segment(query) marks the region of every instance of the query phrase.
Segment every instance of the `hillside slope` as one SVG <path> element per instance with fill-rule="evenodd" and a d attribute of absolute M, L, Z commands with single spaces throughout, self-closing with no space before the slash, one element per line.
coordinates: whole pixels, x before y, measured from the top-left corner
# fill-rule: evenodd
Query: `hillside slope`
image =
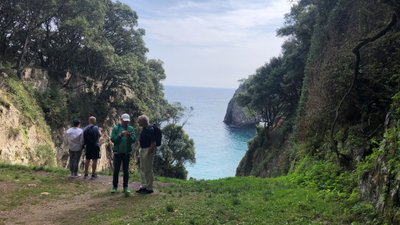
<path fill-rule="evenodd" d="M 54 150 L 54 145 L 51 138 L 50 129 L 44 119 L 44 115 L 33 94 L 33 89 L 28 85 L 20 82 L 12 78 L 6 78 L 3 73 L 0 79 L 0 161 L 11 162 L 16 164 L 29 165 L 47 165 L 52 166 L 56 165 L 56 153 Z"/>
<path fill-rule="evenodd" d="M 284 98 L 289 92 L 284 87 L 297 61 L 293 61 L 293 53 L 309 48 L 301 59 L 306 61 L 301 82 L 291 79 L 301 85 L 301 97 L 297 99 L 295 112 L 288 110 L 279 113 L 287 116 L 283 126 L 290 127 L 286 133 L 271 126 L 261 130 L 258 135 L 250 144 L 250 148 L 238 168 L 238 175 L 274 176 L 296 171 L 307 176 L 316 183 L 332 177 L 327 173 L 317 171 L 323 165 L 336 168 L 332 171 L 337 177 L 345 177 L 353 182 L 343 182 L 342 188 L 347 189 L 347 195 L 368 200 L 391 223 L 396 224 L 400 222 L 398 207 L 400 206 L 399 193 L 398 147 L 399 99 L 400 41 L 400 5 L 398 1 L 345 1 L 299 1 L 288 16 L 286 26 L 277 33 L 289 36 L 289 40 L 283 47 L 283 56 L 268 63 L 257 71 L 255 82 L 268 84 L 275 80 L 282 81 L 275 86 L 278 90 L 273 96 L 278 96 L 283 91 Z M 258 87 L 249 79 L 249 90 L 245 100 L 263 109 L 280 105 L 270 100 L 260 101 L 260 96 L 252 90 Z M 278 161 L 283 155 L 286 159 L 277 165 Z M 288 101 L 282 98 L 278 103 Z M 319 188 L 326 189 L 326 183 Z M 280 143 L 277 148 L 274 142 Z"/>

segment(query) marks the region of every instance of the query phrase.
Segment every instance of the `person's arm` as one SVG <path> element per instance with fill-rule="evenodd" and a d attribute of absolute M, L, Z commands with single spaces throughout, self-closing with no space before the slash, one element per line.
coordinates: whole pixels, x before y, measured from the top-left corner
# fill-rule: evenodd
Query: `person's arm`
<path fill-rule="evenodd" d="M 120 136 L 119 131 L 118 126 L 117 126 L 113 128 L 111 135 L 111 140 L 114 144 L 118 144 L 121 140 L 121 134 Z"/>
<path fill-rule="evenodd" d="M 83 129 L 81 133 L 80 132 L 79 140 L 81 147 L 82 150 L 84 147 L 84 140 Z"/>

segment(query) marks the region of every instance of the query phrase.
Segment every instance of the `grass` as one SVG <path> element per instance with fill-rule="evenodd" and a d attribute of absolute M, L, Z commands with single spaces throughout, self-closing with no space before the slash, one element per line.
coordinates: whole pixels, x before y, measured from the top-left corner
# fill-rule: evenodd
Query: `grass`
<path fill-rule="evenodd" d="M 61 194 L 68 193 L 68 189 L 82 192 L 85 189 L 74 183 L 66 183 L 65 178 L 67 171 L 59 169 L 54 169 L 43 167 L 33 167 L 17 166 L 4 164 L 0 164 L 0 187 L 4 188 L 0 197 L 0 211 L 13 209 L 19 206 L 27 204 L 40 204 L 41 202 L 48 201 L 52 199 L 59 198 Z M 42 195 L 43 191 L 49 193 L 49 195 Z"/>
<path fill-rule="evenodd" d="M 7 78 L 5 84 L 7 87 L 7 96 L 16 108 L 21 112 L 24 117 L 23 123 L 30 125 L 35 124 L 40 127 L 42 132 L 45 137 L 51 141 L 50 130 L 45 121 L 44 115 L 35 98 L 34 94 L 34 90 L 28 85 L 26 85 L 17 80 L 13 78 Z"/>
<path fill-rule="evenodd" d="M 161 181 L 171 184 L 159 189 L 162 194 L 136 197 L 132 200 L 121 198 L 116 199 L 111 207 L 104 209 L 102 214 L 97 212 L 87 217 L 83 224 L 94 224 L 98 223 L 105 224 L 350 224 L 354 219 L 345 213 L 345 206 L 333 198 L 325 197 L 322 193 L 315 190 L 290 184 L 287 177 L 268 179 L 246 177 L 244 178 L 230 178 L 208 181 L 179 181 L 162 178 Z"/>
<path fill-rule="evenodd" d="M 79 221 L 64 220 L 62 224 L 352 224 L 366 224 L 361 218 L 357 218 L 351 215 L 351 206 L 344 204 L 342 200 L 326 194 L 313 188 L 304 187 L 292 182 L 290 177 L 283 177 L 268 179 L 249 177 L 238 177 L 215 180 L 192 180 L 186 181 L 157 177 L 157 193 L 149 195 L 142 195 L 133 193 L 129 198 L 120 193 L 113 195 L 107 192 L 93 193 L 93 198 L 108 199 L 103 204 L 99 204 L 81 214 Z M 54 169 L 42 167 L 28 167 L 0 164 L 0 188 L 4 184 L 8 184 L 9 188 L 0 198 L 0 211 L 8 211 L 22 205 L 35 205 L 73 195 L 82 194 L 89 190 L 87 182 L 65 179 L 69 171 L 62 169 Z M 138 181 L 139 177 L 136 173 L 130 180 Z M 40 196 L 42 192 L 52 193 L 46 196 Z"/>

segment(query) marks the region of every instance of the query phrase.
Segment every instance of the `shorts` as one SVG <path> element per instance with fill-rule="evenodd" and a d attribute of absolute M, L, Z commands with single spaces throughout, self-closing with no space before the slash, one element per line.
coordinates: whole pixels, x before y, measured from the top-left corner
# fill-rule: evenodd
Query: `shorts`
<path fill-rule="evenodd" d="M 97 146 L 86 146 L 86 159 L 99 159 L 100 157 L 100 147 L 96 145 Z"/>

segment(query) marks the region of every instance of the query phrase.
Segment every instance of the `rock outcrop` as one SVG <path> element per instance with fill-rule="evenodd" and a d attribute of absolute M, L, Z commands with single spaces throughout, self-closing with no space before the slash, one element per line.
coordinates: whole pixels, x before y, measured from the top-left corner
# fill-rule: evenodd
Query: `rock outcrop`
<path fill-rule="evenodd" d="M 41 166 L 58 166 L 67 168 L 69 161 L 69 152 L 67 143 L 65 142 L 64 135 L 69 126 L 59 129 L 51 130 L 45 120 L 42 110 L 37 103 L 33 92 L 46 92 L 49 82 L 48 71 L 38 68 L 28 68 L 24 70 L 22 80 L 16 80 L 3 72 L 0 77 L 0 162 L 15 164 Z M 101 125 L 103 129 L 103 134 L 101 138 L 101 158 L 98 162 L 97 167 L 99 171 L 110 169 L 112 165 L 111 149 L 112 145 L 110 142 L 109 134 L 118 117 L 115 112 L 111 111 L 110 115 L 106 118 L 105 122 Z M 87 124 L 86 118 L 81 118 L 83 125 Z M 80 81 L 74 81 L 77 87 Z M 82 163 L 81 168 L 84 168 Z"/>
<path fill-rule="evenodd" d="M 247 176 L 270 177 L 275 177 L 287 173 L 290 166 L 289 155 L 290 148 L 288 136 L 290 132 L 290 126 L 285 125 L 283 126 L 277 126 L 276 128 L 267 131 L 261 127 L 257 127 L 257 136 L 249 142 L 249 146 L 247 152 L 240 162 L 236 170 L 236 176 Z"/>
<path fill-rule="evenodd" d="M 56 160 L 55 147 L 51 138 L 50 130 L 45 121 L 44 117 L 31 92 L 25 88 L 22 84 L 3 74 L 1 78 L 0 93 L 0 161 L 15 164 L 41 166 L 56 166 Z"/>
<path fill-rule="evenodd" d="M 400 204 L 400 170 L 398 165 L 400 160 L 398 152 L 400 146 L 399 142 L 400 120 L 400 103 L 398 93 L 394 103 L 393 103 L 391 112 L 387 114 L 385 125 L 385 138 L 380 142 L 379 147 L 375 149 L 368 159 L 363 162 L 359 168 L 360 178 L 359 184 L 361 197 L 369 201 L 384 215 L 388 218 L 392 224 L 400 224 L 400 218 L 398 215 L 397 209 Z"/>
<path fill-rule="evenodd" d="M 248 108 L 239 106 L 238 102 L 237 101 L 237 97 L 243 90 L 243 88 L 239 87 L 235 92 L 235 93 L 229 103 L 227 109 L 223 122 L 232 127 L 238 127 L 253 126 L 259 123 L 260 120 L 257 117 L 254 112 L 251 112 Z"/>

